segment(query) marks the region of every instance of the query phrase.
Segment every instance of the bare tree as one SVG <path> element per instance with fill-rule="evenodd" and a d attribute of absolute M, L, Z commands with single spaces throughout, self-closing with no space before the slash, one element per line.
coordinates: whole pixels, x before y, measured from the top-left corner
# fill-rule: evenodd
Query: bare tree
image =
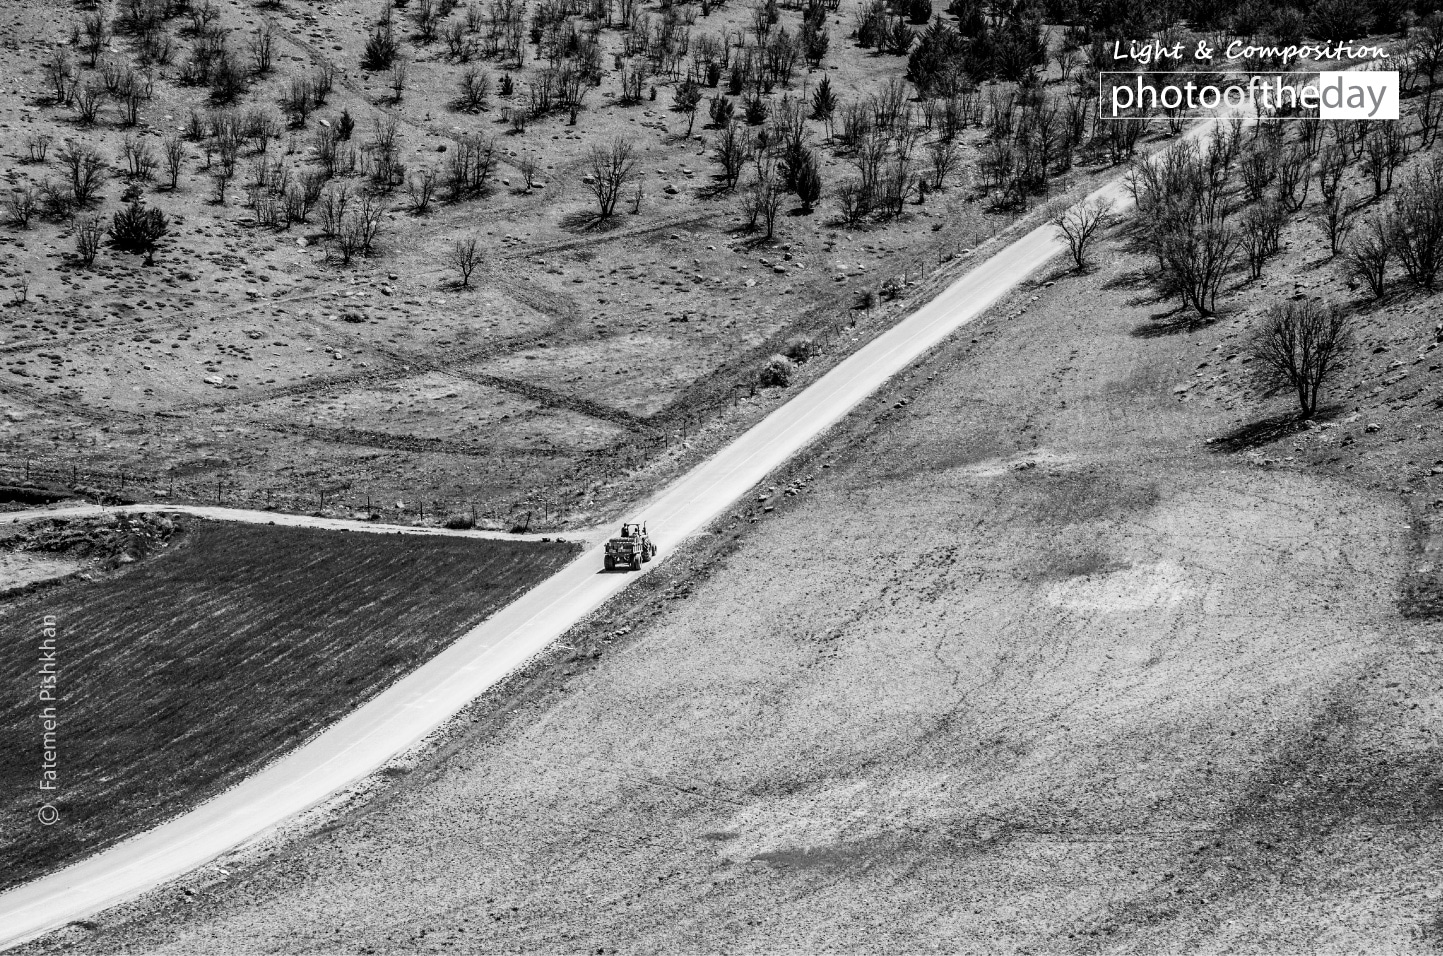
<path fill-rule="evenodd" d="M 590 175 L 586 177 L 588 185 L 596 197 L 600 218 L 604 220 L 612 216 L 616 203 L 628 184 L 635 179 L 638 161 L 629 142 L 618 137 L 608 146 L 593 146 L 589 158 Z"/>
<path fill-rule="evenodd" d="M 1431 164 L 1412 173 L 1399 189 L 1389 221 L 1393 249 L 1409 278 L 1415 285 L 1429 292 L 1434 291 L 1438 275 L 1443 266 L 1443 157 L 1435 157 Z"/>
<path fill-rule="evenodd" d="M 144 139 L 127 136 L 122 140 L 121 153 L 127 167 L 127 176 L 132 180 L 151 180 L 158 163 L 153 151 Z"/>
<path fill-rule="evenodd" d="M 849 178 L 839 182 L 834 190 L 844 223 L 849 226 L 857 225 L 868 216 L 872 207 L 871 193 L 858 178 Z"/>
<path fill-rule="evenodd" d="M 256 29 L 250 41 L 250 50 L 254 74 L 263 76 L 271 72 L 273 66 L 275 47 L 278 31 L 274 21 L 266 17 Z"/>
<path fill-rule="evenodd" d="M 1279 201 L 1264 201 L 1250 207 L 1243 216 L 1239 237 L 1239 243 L 1248 262 L 1251 278 L 1255 280 L 1260 278 L 1265 263 L 1279 251 L 1282 227 L 1284 222 L 1283 208 Z"/>
<path fill-rule="evenodd" d="M 1077 205 L 1065 208 L 1055 208 L 1050 219 L 1065 239 L 1077 270 L 1082 271 L 1086 269 L 1088 254 L 1095 241 L 1113 220 L 1110 203 L 1102 200 L 1088 200 Z"/>
<path fill-rule="evenodd" d="M 439 180 L 439 173 L 435 168 L 427 167 L 411 175 L 407 186 L 413 212 L 422 215 L 429 211 L 436 193 Z"/>
<path fill-rule="evenodd" d="M 328 238 L 333 238 L 339 234 L 345 221 L 352 197 L 351 186 L 346 182 L 337 182 L 324 189 L 320 196 L 321 225 L 324 235 Z"/>
<path fill-rule="evenodd" d="M 77 71 L 68 51 L 63 47 L 55 47 L 45 65 L 45 72 L 50 84 L 54 101 L 58 105 L 64 105 L 69 103 L 73 94 L 77 76 Z"/>
<path fill-rule="evenodd" d="M 77 256 L 82 267 L 89 268 L 94 262 L 104 230 L 100 216 L 96 214 L 88 214 L 77 217 L 75 224 L 75 240 Z"/>
<path fill-rule="evenodd" d="M 1216 296 L 1223 280 L 1235 262 L 1238 245 L 1236 230 L 1224 220 L 1210 222 L 1187 222 L 1164 231 L 1158 237 L 1162 244 L 1161 257 L 1166 264 L 1167 283 L 1175 287 L 1185 305 L 1191 305 L 1200 315 L 1209 316 L 1216 313 Z"/>
<path fill-rule="evenodd" d="M 1339 189 L 1342 178 L 1347 169 L 1348 161 L 1347 149 L 1338 143 L 1330 143 L 1321 150 L 1316 169 L 1320 189 L 1325 198 L 1329 198 Z"/>
<path fill-rule="evenodd" d="M 1352 319 L 1337 307 L 1311 299 L 1284 303 L 1271 311 L 1252 340 L 1249 351 L 1257 363 L 1263 385 L 1276 389 L 1292 389 L 1298 401 L 1301 419 L 1310 419 L 1316 414 L 1320 395 L 1324 385 L 1341 370 L 1353 342 Z"/>
<path fill-rule="evenodd" d="M 480 263 L 481 255 L 477 238 L 471 236 L 454 241 L 448 254 L 448 262 L 454 270 L 458 272 L 460 276 L 462 288 L 468 288 L 470 277 Z"/>
<path fill-rule="evenodd" d="M 103 9 L 91 15 L 85 16 L 82 23 L 83 31 L 83 38 L 80 47 L 87 57 L 89 67 L 94 68 L 101 52 L 107 47 L 111 34 L 110 26 Z"/>
<path fill-rule="evenodd" d="M 1329 239 L 1331 255 L 1337 256 L 1352 227 L 1353 210 L 1347 192 L 1336 188 L 1330 196 L 1324 198 L 1318 218 Z"/>
<path fill-rule="evenodd" d="M 179 177 L 182 171 L 185 157 L 185 146 L 182 138 L 175 135 L 165 137 L 163 144 L 164 163 L 168 186 L 172 191 L 177 188 Z"/>
<path fill-rule="evenodd" d="M 1351 279 L 1364 281 L 1374 299 L 1381 299 L 1386 290 L 1387 269 L 1392 252 L 1392 245 L 1386 221 L 1377 215 L 1367 221 L 1359 236 L 1349 243 L 1344 254 L 1344 269 Z"/>
<path fill-rule="evenodd" d="M 19 228 L 23 229 L 28 228 L 35 215 L 38 204 L 38 192 L 34 186 L 26 183 L 16 188 L 7 198 L 6 204 L 9 222 Z"/>
<path fill-rule="evenodd" d="M 763 239 L 768 240 L 773 238 L 776 219 L 780 212 L 785 195 L 785 191 L 772 163 L 768 162 L 760 165 L 757 172 L 757 176 L 750 189 L 752 195 L 749 209 L 754 209 L 756 214 L 760 216 L 765 228 Z"/>
<path fill-rule="evenodd" d="M 370 255 L 386 210 L 380 198 L 367 193 L 362 193 L 357 204 L 355 220 L 359 239 L 359 251 L 365 255 Z"/>
<path fill-rule="evenodd" d="M 226 205 L 226 188 L 233 174 L 233 168 L 229 171 L 223 166 L 212 175 L 213 193 L 213 200 L 216 205 Z"/>
<path fill-rule="evenodd" d="M 107 179 L 107 166 L 105 158 L 95 149 L 89 146 L 69 142 L 56 155 L 69 176 L 72 196 L 76 205 L 85 206 L 94 198 Z"/>
<path fill-rule="evenodd" d="M 539 163 L 534 155 L 528 154 L 518 158 L 517 167 L 523 178 L 525 191 L 529 193 L 534 189 L 539 168 Z"/>
<path fill-rule="evenodd" d="M 409 60 L 404 57 L 397 57 L 391 65 L 389 84 L 393 92 L 394 102 L 399 103 L 402 99 L 409 75 Z"/>
<path fill-rule="evenodd" d="M 283 90 L 279 98 L 279 104 L 283 112 L 289 117 L 291 125 L 296 128 L 304 128 L 310 114 L 318 104 L 315 92 L 314 81 L 306 77 L 292 77 L 287 88 Z"/>
<path fill-rule="evenodd" d="M 733 124 L 723 128 L 717 147 L 716 160 L 722 168 L 722 179 L 727 189 L 735 188 L 747 160 L 751 154 L 750 144 L 746 133 L 738 130 Z"/>
<path fill-rule="evenodd" d="M 38 133 L 26 137 L 27 156 L 29 163 L 41 164 L 45 162 L 48 150 L 53 140 L 52 135 L 45 133 Z"/>
<path fill-rule="evenodd" d="M 96 121 L 99 111 L 105 100 L 104 88 L 96 84 L 87 82 L 78 86 L 73 95 L 73 100 L 76 108 L 78 121 L 83 126 L 90 126 Z"/>
<path fill-rule="evenodd" d="M 931 176 L 931 188 L 936 191 L 944 189 L 947 178 L 956 170 L 960 160 L 959 145 L 954 138 L 943 136 L 928 146 Z"/>
<path fill-rule="evenodd" d="M 490 75 L 481 69 L 473 66 L 466 69 L 459 82 L 459 90 L 456 106 L 463 111 L 477 112 L 485 108 L 491 89 Z"/>

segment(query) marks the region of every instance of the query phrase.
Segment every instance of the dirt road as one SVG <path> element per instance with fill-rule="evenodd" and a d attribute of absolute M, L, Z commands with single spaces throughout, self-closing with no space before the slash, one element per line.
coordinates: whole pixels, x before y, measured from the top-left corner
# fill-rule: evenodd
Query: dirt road
<path fill-rule="evenodd" d="M 109 506 L 91 504 L 69 505 L 0 513 L 0 525 L 20 523 L 49 518 L 85 518 L 103 514 L 157 512 L 186 515 L 220 521 L 373 533 L 442 536 L 507 540 L 555 540 L 578 541 L 594 540 L 605 532 L 605 528 L 579 532 L 521 533 L 481 529 L 454 529 L 357 521 L 272 511 L 151 503 Z"/>
<path fill-rule="evenodd" d="M 123 901 L 200 865 L 377 770 L 391 755 L 410 747 L 633 580 L 631 575 L 597 573 L 602 563 L 599 546 L 585 552 L 578 561 L 458 641 L 433 660 L 299 750 L 239 786 L 189 814 L 48 878 L 0 896 L 0 945 L 11 945 Z M 851 408 L 958 328 L 974 318 L 1057 255 L 1062 248 L 1053 228 L 1042 226 L 1025 235 L 964 276 L 921 309 L 845 361 L 719 453 L 635 511 L 649 522 L 663 555 L 713 520 L 769 473 L 840 420 Z M 1121 204 L 1126 195 L 1119 181 L 1093 195 Z"/>

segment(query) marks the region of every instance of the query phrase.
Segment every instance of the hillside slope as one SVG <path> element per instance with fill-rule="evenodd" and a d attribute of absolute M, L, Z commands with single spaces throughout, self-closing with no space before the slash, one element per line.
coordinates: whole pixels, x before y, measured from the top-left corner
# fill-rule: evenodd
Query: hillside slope
<path fill-rule="evenodd" d="M 857 414 L 827 447 L 635 596 L 635 611 L 614 610 L 578 638 L 574 658 L 476 709 L 477 722 L 382 800 L 270 860 L 184 898 L 179 889 L 48 941 L 98 953 L 130 948 L 164 952 L 471 951 L 1164 950 L 1332 951 L 1429 950 L 1443 927 L 1439 906 L 1439 626 L 1398 611 L 1413 558 L 1409 509 L 1363 472 L 1418 460 L 1415 445 L 1380 447 L 1350 476 L 1324 429 L 1283 448 L 1214 442 L 1259 415 L 1231 378 L 1196 374 L 1234 352 L 1243 319 L 1160 334 L 1134 276 L 1144 263 L 1118 254 L 1096 273 L 1031 289 Z M 1382 440 L 1361 421 L 1343 426 L 1363 444 Z"/>

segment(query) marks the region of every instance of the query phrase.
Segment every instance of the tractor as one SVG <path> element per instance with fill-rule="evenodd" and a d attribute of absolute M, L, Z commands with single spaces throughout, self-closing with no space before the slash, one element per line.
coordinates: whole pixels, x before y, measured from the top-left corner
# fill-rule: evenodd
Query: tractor
<path fill-rule="evenodd" d="M 605 549 L 605 569 L 611 571 L 623 566 L 632 570 L 640 570 L 642 563 L 650 561 L 657 551 L 647 532 L 646 525 L 642 523 L 624 523 L 619 535 L 608 540 Z"/>

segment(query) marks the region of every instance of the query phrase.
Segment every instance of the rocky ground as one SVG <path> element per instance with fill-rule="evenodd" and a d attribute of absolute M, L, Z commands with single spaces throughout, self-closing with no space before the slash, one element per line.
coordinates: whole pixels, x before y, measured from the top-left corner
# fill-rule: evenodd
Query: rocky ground
<path fill-rule="evenodd" d="M 1438 441 L 1432 424 L 1429 302 L 1401 297 L 1372 318 L 1326 427 L 1260 435 L 1258 425 L 1287 410 L 1258 400 L 1239 345 L 1267 296 L 1242 294 L 1219 323 L 1179 323 L 1137 283 L 1143 263 L 1112 245 L 1093 274 L 1046 276 L 896 381 L 820 447 L 579 633 L 549 661 L 459 718 L 450 740 L 374 800 L 263 860 L 175 888 L 57 935 L 29 950 L 196 952 L 1160 951 L 1431 952 L 1443 932 L 1438 886 L 1443 629 L 1408 600 L 1410 581 L 1427 572 Z M 1345 298 L 1302 231 L 1267 282 Z"/>
<path fill-rule="evenodd" d="M 92 518 L 74 519 L 58 517 L 8 528 L 0 540 L 0 597 L 14 597 L 17 591 L 85 572 L 102 573 L 131 564 L 169 546 L 172 538 L 185 530 L 177 520 L 163 515 L 141 514 L 117 514 Z"/>

